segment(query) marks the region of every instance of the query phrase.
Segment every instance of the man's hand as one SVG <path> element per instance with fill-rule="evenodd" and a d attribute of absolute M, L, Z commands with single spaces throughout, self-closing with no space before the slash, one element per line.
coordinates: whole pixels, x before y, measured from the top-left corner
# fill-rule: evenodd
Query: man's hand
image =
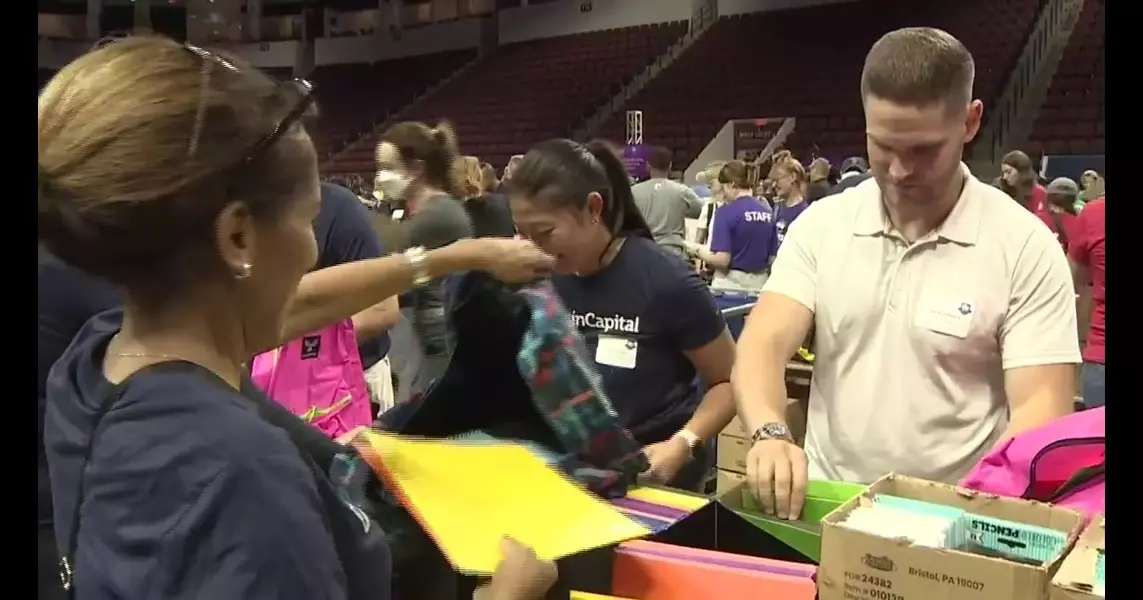
<path fill-rule="evenodd" d="M 795 520 L 799 517 L 804 501 L 808 471 L 807 460 L 804 450 L 795 444 L 781 439 L 765 439 L 756 442 L 748 452 L 746 460 L 748 488 L 755 496 L 765 512 L 783 519 Z"/>

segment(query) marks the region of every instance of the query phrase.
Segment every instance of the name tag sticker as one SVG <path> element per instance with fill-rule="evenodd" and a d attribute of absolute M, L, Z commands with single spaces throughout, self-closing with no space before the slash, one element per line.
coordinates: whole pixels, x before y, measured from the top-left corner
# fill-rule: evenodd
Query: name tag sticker
<path fill-rule="evenodd" d="M 921 307 L 916 315 L 915 322 L 917 326 L 939 333 L 963 339 L 968 335 L 975 310 L 974 303 L 965 301 L 959 302 L 944 302 L 926 307 Z"/>
<path fill-rule="evenodd" d="M 599 334 L 595 357 L 595 362 L 599 364 L 626 369 L 632 369 L 636 367 L 637 361 L 638 341 L 631 339 Z"/>

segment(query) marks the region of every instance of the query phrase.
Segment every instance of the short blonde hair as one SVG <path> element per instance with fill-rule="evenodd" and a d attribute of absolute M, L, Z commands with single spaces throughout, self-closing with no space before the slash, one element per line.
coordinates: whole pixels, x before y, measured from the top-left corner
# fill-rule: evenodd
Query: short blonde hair
<path fill-rule="evenodd" d="M 798 160 L 794 158 L 789 150 L 782 150 L 773 155 L 772 161 L 772 166 L 769 172 L 769 179 L 776 179 L 779 173 L 785 173 L 791 175 L 800 184 L 804 184 L 808 182 L 808 178 L 806 170 Z M 827 164 L 827 174 L 828 172 L 828 161 Z"/>
<path fill-rule="evenodd" d="M 478 158 L 474 156 L 464 156 L 459 159 L 461 164 L 460 170 L 462 174 L 462 180 L 461 187 L 464 199 L 479 197 L 483 191 L 481 166 Z"/>

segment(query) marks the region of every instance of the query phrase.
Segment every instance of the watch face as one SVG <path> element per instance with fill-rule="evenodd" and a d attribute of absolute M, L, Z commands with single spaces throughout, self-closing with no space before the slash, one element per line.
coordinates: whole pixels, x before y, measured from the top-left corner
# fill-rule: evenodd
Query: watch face
<path fill-rule="evenodd" d="M 790 433 L 787 427 L 779 423 L 767 423 L 760 428 L 765 437 L 782 439 L 790 437 Z"/>

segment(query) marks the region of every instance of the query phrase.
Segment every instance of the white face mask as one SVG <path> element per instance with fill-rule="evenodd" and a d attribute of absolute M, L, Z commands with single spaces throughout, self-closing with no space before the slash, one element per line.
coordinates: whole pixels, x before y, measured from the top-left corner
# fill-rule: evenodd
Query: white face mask
<path fill-rule="evenodd" d="M 402 197 L 410 182 L 409 178 L 393 171 L 387 170 L 382 170 L 377 173 L 374 184 L 375 189 L 374 193 L 374 197 L 381 201 L 388 202 L 392 202 L 399 201 Z"/>

